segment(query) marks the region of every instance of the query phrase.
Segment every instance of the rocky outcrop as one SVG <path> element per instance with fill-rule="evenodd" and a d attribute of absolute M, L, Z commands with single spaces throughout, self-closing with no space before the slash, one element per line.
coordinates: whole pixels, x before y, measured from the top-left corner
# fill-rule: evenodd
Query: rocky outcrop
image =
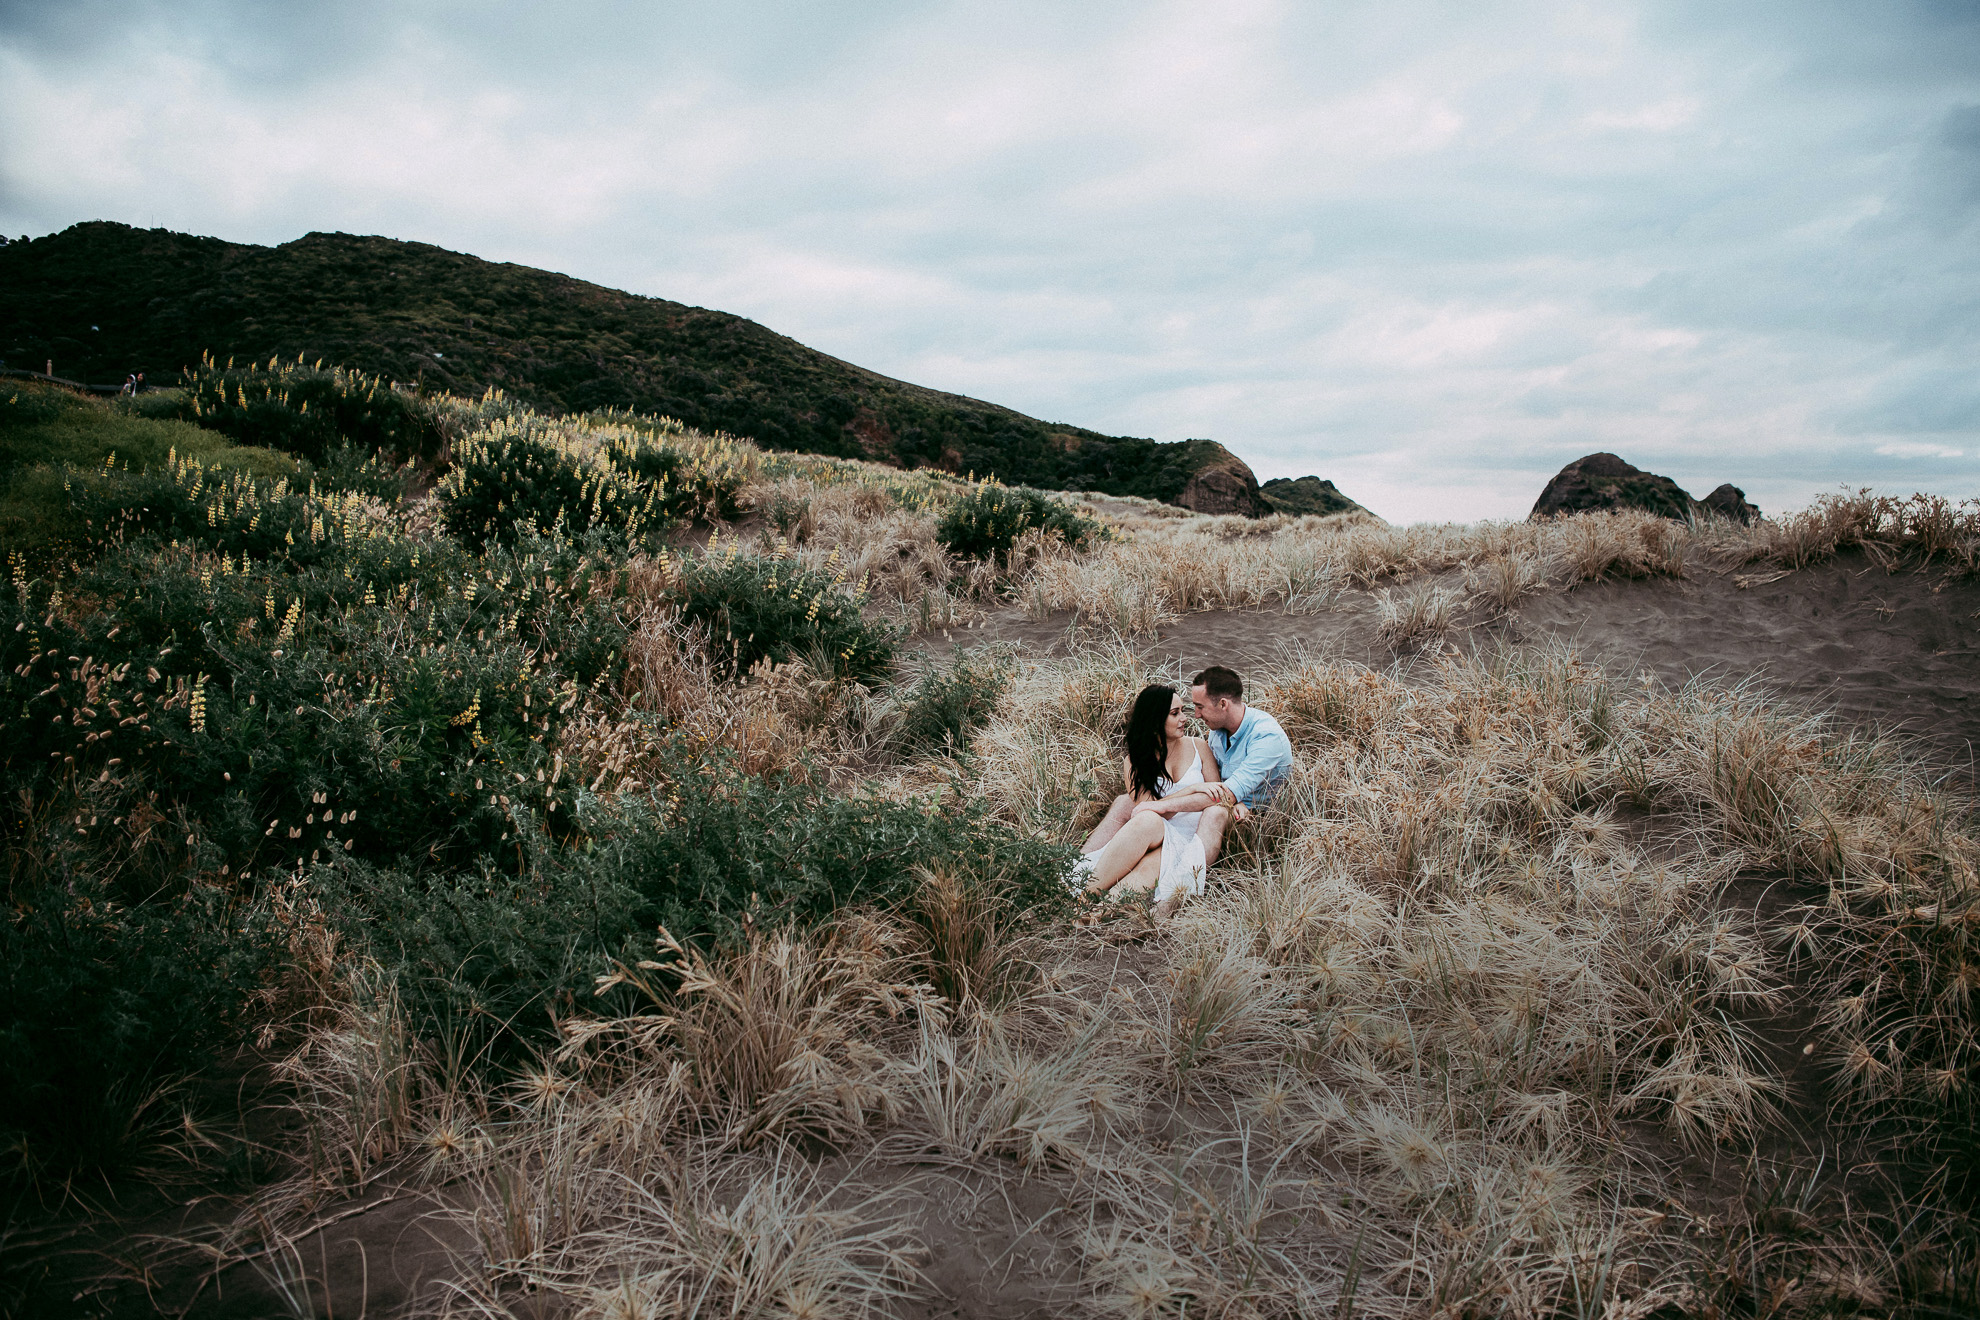
<path fill-rule="evenodd" d="M 1746 500 L 1743 490 L 1728 483 L 1723 483 L 1700 501 L 1701 507 L 1711 514 L 1749 525 L 1761 517 L 1761 511 Z"/>
<path fill-rule="evenodd" d="M 1369 513 L 1366 509 L 1340 492 L 1332 481 L 1309 475 L 1297 479 L 1275 478 L 1260 486 L 1261 498 L 1273 511 L 1293 516 L 1310 515 L 1324 516 L 1341 513 Z"/>
<path fill-rule="evenodd" d="M 1190 457 L 1194 468 L 1174 502 L 1184 507 L 1205 514 L 1234 514 L 1250 517 L 1262 517 L 1271 510 L 1262 498 L 1255 475 L 1245 462 L 1212 440 L 1190 440 Z"/>
<path fill-rule="evenodd" d="M 1671 479 L 1642 471 L 1613 454 L 1599 451 L 1566 465 L 1543 490 L 1530 515 L 1534 520 L 1582 512 L 1630 508 L 1643 510 L 1682 520 L 1693 510 L 1696 502 Z"/>
<path fill-rule="evenodd" d="M 1683 521 L 1704 512 L 1749 523 L 1760 516 L 1759 510 L 1747 502 L 1742 491 L 1728 483 L 1717 488 L 1703 502 L 1692 497 L 1672 479 L 1636 468 L 1616 455 L 1598 451 L 1568 464 L 1550 481 L 1535 504 L 1529 518 L 1537 520 L 1588 511 L 1636 509 Z"/>

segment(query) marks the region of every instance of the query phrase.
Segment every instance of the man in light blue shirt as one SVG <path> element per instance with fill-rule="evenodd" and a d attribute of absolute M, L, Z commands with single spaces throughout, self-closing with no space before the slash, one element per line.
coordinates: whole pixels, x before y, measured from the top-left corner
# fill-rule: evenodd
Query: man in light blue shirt
<path fill-rule="evenodd" d="M 1205 788 L 1222 790 L 1230 795 L 1205 811 L 1197 830 L 1212 861 L 1220 849 L 1222 835 L 1232 819 L 1242 822 L 1269 805 L 1294 765 L 1289 740 L 1278 722 L 1267 712 L 1244 704 L 1242 680 L 1234 671 L 1222 666 L 1211 666 L 1191 679 L 1190 699 L 1197 715 L 1210 730 L 1208 741 L 1219 766 L 1222 782 Z"/>

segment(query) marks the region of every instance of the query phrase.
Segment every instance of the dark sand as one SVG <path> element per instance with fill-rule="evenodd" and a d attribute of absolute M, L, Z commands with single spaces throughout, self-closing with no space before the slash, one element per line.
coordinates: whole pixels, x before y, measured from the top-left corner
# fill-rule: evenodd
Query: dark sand
<path fill-rule="evenodd" d="M 1728 683 L 1747 679 L 1811 709 L 1826 711 L 1855 727 L 1903 731 L 1971 781 L 1980 725 L 1980 580 L 1947 580 L 1938 571 L 1888 573 L 1857 553 L 1776 578 L 1698 570 L 1689 578 L 1606 582 L 1528 597 L 1513 617 L 1487 621 L 1474 615 L 1449 638 L 1459 648 L 1566 640 L 1622 677 L 1647 672 L 1673 688 L 1696 678 Z M 1384 667 L 1412 660 L 1395 655 L 1377 638 L 1375 594 L 1350 591 L 1327 613 L 1307 617 L 1260 611 L 1213 611 L 1188 615 L 1162 628 L 1158 637 L 1135 639 L 1154 667 L 1228 664 L 1242 671 L 1269 663 L 1293 646 L 1322 657 Z M 955 647 L 1014 642 L 1029 656 L 1065 655 L 1069 615 L 1038 623 L 1007 609 L 974 628 L 921 639 L 920 649 L 936 657 Z"/>

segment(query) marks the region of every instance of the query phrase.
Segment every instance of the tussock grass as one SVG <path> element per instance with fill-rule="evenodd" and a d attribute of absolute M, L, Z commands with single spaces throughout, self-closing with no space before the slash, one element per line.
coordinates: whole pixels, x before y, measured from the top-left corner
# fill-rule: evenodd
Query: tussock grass
<path fill-rule="evenodd" d="M 1377 635 L 1394 650 L 1412 650 L 1443 639 L 1453 627 L 1460 596 L 1457 591 L 1430 583 L 1424 583 L 1411 588 L 1385 591 L 1378 597 Z"/>
<path fill-rule="evenodd" d="M 1822 1056 L 1843 1082 L 1828 1118 L 1838 1139 L 1902 1126 L 1929 1143 L 1972 1073 L 1970 1000 L 1960 993 L 1976 885 L 1969 813 L 1898 747 L 1844 735 L 1747 687 L 1627 688 L 1566 649 L 1441 656 L 1410 679 L 1294 655 L 1256 680 L 1256 700 L 1287 725 L 1301 762 L 1278 807 L 1200 899 L 1128 964 L 1082 935 L 1029 932 L 956 876 L 931 871 L 911 901 L 812 933 L 760 932 L 716 954 L 671 944 L 605 981 L 644 1000 L 629 1016 L 570 1016 L 559 1047 L 492 1105 L 447 1193 L 480 1245 L 447 1284 L 453 1314 L 507 1315 L 522 1286 L 591 1315 L 883 1313 L 927 1292 L 920 1224 L 946 1198 L 940 1176 L 1042 1183 L 1061 1210 L 1039 1226 L 1070 1311 L 1123 1315 L 1634 1315 L 1731 1307 L 1781 1315 L 1876 1311 L 1959 1296 L 1972 1266 L 1953 1228 L 1897 1233 L 1840 1204 L 1820 1177 L 1788 1183 L 1756 1166 L 1744 1210 L 1676 1201 L 1664 1157 L 1627 1134 L 1647 1123 L 1686 1148 L 1736 1158 L 1801 1105 L 1768 1066 L 1757 1032 L 1793 995 L 1792 965 L 1816 960 Z M 978 734 L 963 791 L 1028 828 L 1070 830 L 1065 804 L 1102 794 L 1117 717 L 1146 668 L 1126 648 L 1016 670 L 1011 695 Z M 1725 896 L 1735 877 L 1759 872 L 1826 882 L 1829 899 L 1772 926 Z M 398 1104 L 390 1048 L 375 1042 L 362 1069 L 318 1051 L 328 1075 L 376 1078 L 372 1113 Z"/>
<path fill-rule="evenodd" d="M 1218 609 L 1277 609 L 1297 614 L 1335 609 L 1346 592 L 1384 590 L 1417 604 L 1421 580 L 1461 573 L 1464 590 L 1452 593 L 1449 610 L 1504 614 L 1535 593 L 1615 579 L 1686 576 L 1697 569 L 1802 568 L 1850 548 L 1861 549 L 1889 568 L 1937 566 L 1968 574 L 1980 563 L 1980 504 L 1919 495 L 1905 500 L 1861 493 L 1824 496 L 1808 509 L 1746 526 L 1708 519 L 1685 525 L 1637 510 L 1584 514 L 1543 522 L 1389 526 L 1366 516 L 1236 518 L 1152 513 L 1136 508 L 1090 509 L 1116 529 L 1117 537 L 1081 554 L 1060 545 L 1035 544 L 997 581 L 972 584 L 969 599 L 1014 601 L 1036 619 L 1061 611 L 1120 636 L 1145 635 L 1185 613 Z"/>
<path fill-rule="evenodd" d="M 1866 489 L 1821 496 L 1805 509 L 1758 522 L 1750 528 L 1714 527 L 1707 535 L 1717 553 L 1737 563 L 1770 563 L 1791 570 L 1824 560 L 1845 549 L 1859 548 L 1889 567 L 1939 564 L 1961 573 L 1972 573 L 1980 562 L 1980 500 L 1954 501 L 1941 496 L 1919 494 L 1906 497 L 1876 495 Z"/>

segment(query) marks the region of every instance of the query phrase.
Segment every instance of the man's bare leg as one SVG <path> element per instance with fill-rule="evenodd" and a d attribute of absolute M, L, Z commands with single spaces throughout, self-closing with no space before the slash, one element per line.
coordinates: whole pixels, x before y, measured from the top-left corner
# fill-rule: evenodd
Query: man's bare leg
<path fill-rule="evenodd" d="M 1114 837 L 1130 818 L 1134 803 L 1130 796 L 1123 794 L 1115 798 L 1107 814 L 1091 834 L 1081 849 L 1082 854 L 1098 853 Z"/>
<path fill-rule="evenodd" d="M 1222 839 L 1231 820 L 1231 812 L 1227 807 L 1216 805 L 1205 809 L 1198 822 L 1196 835 L 1203 842 L 1206 867 L 1216 861 L 1221 851 Z"/>
<path fill-rule="evenodd" d="M 1161 851 L 1159 847 L 1146 854 L 1136 866 L 1114 886 L 1112 893 L 1117 894 L 1128 892 L 1145 894 L 1152 891 L 1160 881 Z"/>

